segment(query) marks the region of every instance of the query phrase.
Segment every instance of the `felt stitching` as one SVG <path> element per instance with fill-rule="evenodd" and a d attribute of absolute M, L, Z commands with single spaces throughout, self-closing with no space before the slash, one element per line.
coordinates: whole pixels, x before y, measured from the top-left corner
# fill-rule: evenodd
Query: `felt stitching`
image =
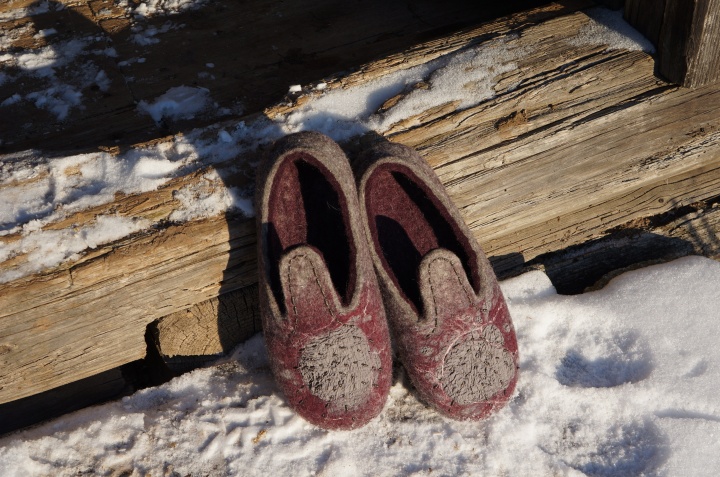
<path fill-rule="evenodd" d="M 288 287 L 289 289 L 291 302 L 293 306 L 293 311 L 296 316 L 298 315 L 295 297 L 292 287 L 292 282 L 290 279 L 292 262 L 299 258 L 307 259 L 307 255 L 304 254 L 300 255 L 296 255 L 290 259 L 288 266 L 288 270 L 287 274 L 288 278 Z M 320 283 L 314 263 L 312 261 L 308 260 L 312 270 L 315 281 L 322 295 L 325 306 L 330 315 L 334 317 L 334 313 L 331 308 L 327 297 L 323 288 Z"/>

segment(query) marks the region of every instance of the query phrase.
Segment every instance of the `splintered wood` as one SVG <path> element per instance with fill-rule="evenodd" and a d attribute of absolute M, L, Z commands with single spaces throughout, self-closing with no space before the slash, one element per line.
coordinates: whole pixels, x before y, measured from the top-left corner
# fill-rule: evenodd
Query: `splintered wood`
<path fill-rule="evenodd" d="M 503 37 L 508 47 L 524 52 L 511 70 L 496 77 L 495 98 L 462 110 L 453 101 L 394 124 L 385 134 L 389 139 L 417 148 L 433 167 L 499 272 L 543 254 L 596 238 L 618 225 L 717 195 L 720 185 L 720 92 L 713 88 L 684 91 L 653 76 L 654 62 L 648 54 L 571 41 L 590 20 L 583 12 L 572 13 L 555 4 L 412 48 L 409 52 L 370 63 L 351 75 L 328 82 L 328 89 L 364 84 L 370 80 L 453 51 Z M 145 334 L 146 325 L 170 314 L 174 318 L 163 325 L 172 330 L 183 320 L 216 319 L 222 295 L 256 284 L 255 227 L 253 220 L 220 216 L 183 223 L 157 222 L 178 207 L 172 192 L 208 179 L 206 170 L 174 180 L 153 192 L 117 198 L 117 202 L 103 207 L 150 220 L 158 226 L 96 249 L 58 268 L 0 285 L 0 403 L 18 399 L 142 358 L 146 351 Z M 266 111 L 269 117 L 285 114 L 311 98 L 303 98 L 294 105 L 279 105 Z M 183 346 L 172 340 L 163 345 L 171 356 L 184 356 Z M 76 223 L 93 219 L 102 209 L 71 218 Z M 211 354 L 226 349 L 221 339 L 212 338 Z M 256 157 L 235 158 L 234 165 L 252 162 Z M 256 320 L 251 303 L 243 316 Z M 240 176 L 223 181 L 252 181 Z M 256 328 L 238 323 L 238 330 Z"/>

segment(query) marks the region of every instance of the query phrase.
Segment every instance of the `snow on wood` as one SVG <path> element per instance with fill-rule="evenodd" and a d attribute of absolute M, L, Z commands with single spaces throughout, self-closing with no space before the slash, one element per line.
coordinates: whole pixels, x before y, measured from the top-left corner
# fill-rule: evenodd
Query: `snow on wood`
<path fill-rule="evenodd" d="M 506 266 L 500 256 L 527 259 L 599 236 L 618 224 L 717 195 L 720 178 L 720 94 L 711 88 L 683 91 L 653 77 L 654 60 L 643 51 L 614 48 L 611 40 L 573 41 L 594 20 L 583 13 L 569 14 L 556 4 L 429 43 L 368 65 L 348 77 L 327 79 L 294 101 L 266 110 L 266 116 L 226 123 L 92 159 L 129 164 L 131 186 L 96 188 L 97 200 L 80 207 L 82 193 L 50 208 L 41 201 L 28 224 L 10 223 L 0 241 L 5 249 L 3 273 L 15 273 L 0 288 L 0 403 L 31 395 L 145 356 L 145 328 L 150 322 L 255 283 L 255 232 L 248 201 L 259 146 L 283 134 L 313 126 L 341 139 L 375 128 L 390 139 L 416 147 L 433 166 L 479 240 L 501 271 Z M 98 240 L 55 263 L 55 268 L 37 270 L 30 245 L 17 246 L 32 235 L 58 230 L 88 238 L 99 217 L 113 217 L 116 225 L 136 224 L 135 234 L 107 243 Z M 37 169 L 8 172 L 2 189 L 38 187 L 51 171 L 38 158 L 24 157 Z M 454 55 L 462 55 L 478 76 L 464 70 L 459 76 L 465 87 L 445 95 L 437 93 L 456 64 Z M 73 183 L 94 177 L 97 170 L 78 157 L 72 166 L 56 173 Z M 322 109 L 332 99 L 344 98 L 349 110 Z M 370 96 L 366 109 L 356 107 Z"/>

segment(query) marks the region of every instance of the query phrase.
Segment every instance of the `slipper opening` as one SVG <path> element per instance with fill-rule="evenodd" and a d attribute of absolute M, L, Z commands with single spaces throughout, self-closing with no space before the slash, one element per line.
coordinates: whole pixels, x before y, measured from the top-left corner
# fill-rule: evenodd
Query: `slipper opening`
<path fill-rule="evenodd" d="M 304 244 L 310 245 L 319 251 L 327 267 L 333 284 L 343 304 L 349 303 L 354 292 L 356 271 L 355 256 L 355 246 L 350 229 L 347 202 L 340 186 L 329 171 L 315 157 L 303 152 L 297 152 L 287 156 L 279 167 L 273 181 L 269 202 L 268 233 L 268 257 L 272 266 L 270 272 L 270 282 L 278 304 L 283 303 L 278 265 L 281 255 L 296 246 Z"/>
<path fill-rule="evenodd" d="M 469 258 L 474 256 L 471 245 L 444 206 L 428 185 L 422 181 L 407 167 L 396 164 L 381 164 L 374 170 L 365 185 L 365 199 L 370 230 L 376 249 L 381 251 L 380 258 L 386 271 L 397 287 L 416 311 L 421 312 L 423 308 L 418 279 L 418 270 L 423 257 L 436 248 L 445 248 L 458 256 L 476 294 L 481 286 L 477 262 Z"/>

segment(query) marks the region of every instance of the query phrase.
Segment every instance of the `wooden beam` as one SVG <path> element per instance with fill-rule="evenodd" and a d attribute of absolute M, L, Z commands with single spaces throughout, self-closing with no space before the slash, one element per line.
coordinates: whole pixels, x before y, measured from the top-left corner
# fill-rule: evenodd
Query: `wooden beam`
<path fill-rule="evenodd" d="M 495 97 L 469 109 L 436 108 L 390 127 L 388 138 L 417 148 L 434 168 L 489 256 L 520 257 L 521 263 L 539 255 L 602 236 L 608 229 L 630 220 L 717 195 L 720 184 L 720 93 L 713 88 L 682 90 L 656 79 L 653 58 L 644 53 L 570 41 L 591 21 L 582 12 L 554 17 L 565 10 L 554 5 L 532 14 L 527 13 L 413 48 L 404 54 L 392 55 L 328 84 L 330 88 L 358 84 L 492 38 L 505 37 L 509 46 L 525 53 L 514 68 L 496 78 Z M 174 192 L 186 187 L 223 188 L 229 183 L 252 185 L 247 175 L 257 157 L 247 154 L 217 168 L 217 176 L 206 169 L 174 180 L 155 191 L 118 198 L 114 203 L 84 211 L 48 227 L 63 227 L 92 222 L 95 216 L 111 211 L 117 215 L 147 218 L 154 226 L 144 232 L 85 252 L 80 258 L 55 269 L 0 285 L 0 403 L 28 396 L 141 358 L 145 353 L 144 329 L 150 322 L 256 283 L 254 220 L 224 215 L 175 225 L 167 220 L 178 205 Z M 267 110 L 267 115 L 286 114 L 308 99 L 301 97 L 297 104 Z M 1 266 L 12 267 L 23 261 L 22 255 Z M 510 262 L 495 261 L 500 272 Z M 240 165 L 244 173 L 229 172 Z M 4 236 L 8 242 L 18 237 Z"/>
<path fill-rule="evenodd" d="M 625 5 L 624 18 L 657 47 L 663 22 L 666 0 L 626 0 Z"/>
<path fill-rule="evenodd" d="M 720 78 L 720 23 L 716 19 L 720 6 L 720 0 L 627 0 L 625 8 L 625 16 L 627 20 L 650 39 L 657 46 L 658 72 L 672 82 L 688 87 L 696 87 L 717 82 Z"/>
<path fill-rule="evenodd" d="M 130 144 L 216 122 L 220 110 L 224 118 L 259 112 L 284 98 L 289 85 L 317 80 L 340 71 L 346 71 L 377 58 L 384 57 L 425 41 L 520 10 L 546 3 L 541 0 L 506 0 L 502 2 L 469 3 L 462 0 L 416 0 L 412 2 L 377 0 L 350 2 L 334 0 L 315 0 L 311 2 L 278 2 L 274 0 L 208 2 L 199 9 L 186 9 L 169 16 L 161 14 L 135 17 L 113 0 L 59 0 L 67 7 L 9 21 L 0 20 L 0 35 L 7 36 L 11 47 L 23 47 L 28 53 L 39 48 L 56 48 L 60 57 L 67 41 L 79 39 L 88 46 L 67 65 L 56 68 L 55 77 L 65 84 L 76 85 L 78 75 L 92 69 L 105 72 L 108 79 L 106 91 L 87 81 L 77 91 L 83 94 L 82 107 L 70 108 L 67 117 L 59 119 L 46 109 L 31 107 L 26 99 L 0 108 L 0 151 L 10 152 L 31 148 L 58 151 Z M 138 113 L 137 103 L 152 100 L 180 85 L 208 88 L 216 106 L 193 120 L 167 117 L 157 125 L 148 115 Z M 0 83 L 0 102 L 16 94 L 23 96 L 50 87 L 50 82 L 12 67 L 11 74 L 19 80 Z M 0 14 L 33 4 L 33 0 L 1 1 Z M 57 32 L 46 39 L 37 32 L 53 28 Z M 114 56 L 92 53 L 112 48 Z M 124 2 L 128 8 L 136 8 L 139 2 Z"/>

